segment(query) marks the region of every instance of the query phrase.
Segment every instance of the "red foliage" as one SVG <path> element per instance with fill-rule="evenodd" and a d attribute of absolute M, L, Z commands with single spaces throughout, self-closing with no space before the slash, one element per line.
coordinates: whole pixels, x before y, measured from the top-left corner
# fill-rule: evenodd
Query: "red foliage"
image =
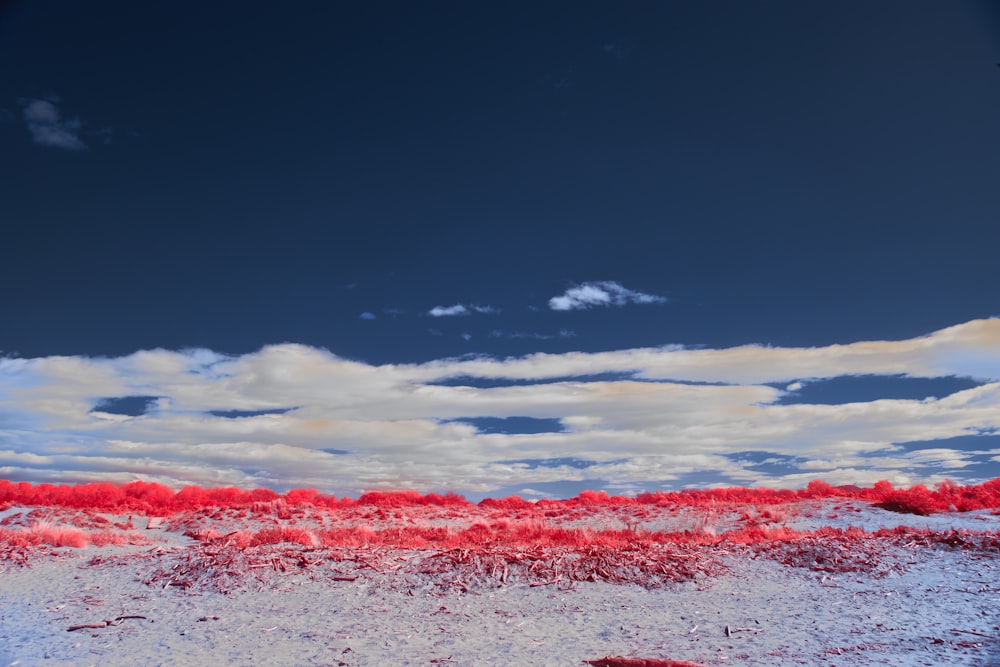
<path fill-rule="evenodd" d="M 486 498 L 479 503 L 480 507 L 493 509 L 508 510 L 531 509 L 535 507 L 534 504 L 516 495 L 497 499 L 491 498 Z"/>
<path fill-rule="evenodd" d="M 27 532 L 31 535 L 37 537 L 39 542 L 53 546 L 66 546 L 78 548 L 85 548 L 89 541 L 88 535 L 83 531 L 73 527 L 53 525 L 45 522 L 40 522 L 31 526 Z"/>
<path fill-rule="evenodd" d="M 169 513 L 175 496 L 174 492 L 168 487 L 162 484 L 138 481 L 122 485 L 121 490 L 125 497 L 123 506 L 134 511 L 141 511 L 153 515 L 157 515 Z"/>
<path fill-rule="evenodd" d="M 172 507 L 179 509 L 199 509 L 212 504 L 205 489 L 198 486 L 186 486 L 177 493 L 173 500 Z"/>
<path fill-rule="evenodd" d="M 270 489 L 264 488 L 255 488 L 249 492 L 251 502 L 270 502 L 276 500 L 280 497 L 278 493 Z"/>
<path fill-rule="evenodd" d="M 291 506 L 307 505 L 332 509 L 360 506 L 387 509 L 421 506 L 460 508 L 472 505 L 464 498 L 454 493 L 422 495 L 410 490 L 367 492 L 356 500 L 324 495 L 313 489 L 293 489 L 282 496 L 269 489 L 244 490 L 232 487 L 208 489 L 189 485 L 176 493 L 162 484 L 138 481 L 119 486 L 103 482 L 75 485 L 14 483 L 0 479 L 0 504 L 85 509 L 100 511 L 138 512 L 162 516 L 182 511 L 210 508 L 259 508 L 282 500 Z M 734 487 L 714 489 L 642 493 L 633 498 L 609 495 L 602 491 L 584 491 L 574 498 L 563 500 L 546 499 L 530 502 L 518 496 L 485 499 L 478 504 L 482 508 L 500 510 L 564 511 L 568 508 L 592 508 L 625 506 L 644 507 L 716 507 L 723 505 L 775 506 L 807 499 L 841 498 L 872 503 L 887 510 L 925 515 L 937 512 L 1000 508 L 1000 482 L 1000 478 L 973 486 L 964 486 L 945 481 L 932 490 L 920 485 L 897 490 L 888 481 L 880 481 L 870 488 L 843 486 L 839 487 L 817 480 L 800 490 Z"/>
<path fill-rule="evenodd" d="M 316 505 L 320 504 L 321 495 L 317 490 L 309 488 L 310 489 L 293 489 L 287 492 L 284 496 L 284 500 L 291 505 Z"/>
<path fill-rule="evenodd" d="M 469 501 L 462 496 L 453 492 L 449 492 L 443 495 L 432 493 L 426 494 L 422 503 L 430 506 L 451 507 L 464 507 L 470 505 Z"/>
<path fill-rule="evenodd" d="M 362 494 L 357 500 L 357 504 L 385 508 L 395 508 L 417 506 L 465 506 L 470 504 L 467 500 L 458 494 L 448 493 L 443 496 L 435 493 L 423 495 L 411 490 L 400 490 L 387 492 L 372 491 Z"/>
<path fill-rule="evenodd" d="M 946 511 L 949 507 L 943 501 L 939 494 L 935 494 L 922 485 L 918 485 L 905 490 L 898 490 L 886 491 L 879 502 L 875 503 L 878 507 L 898 513 L 906 513 L 927 516 L 939 511 Z"/>

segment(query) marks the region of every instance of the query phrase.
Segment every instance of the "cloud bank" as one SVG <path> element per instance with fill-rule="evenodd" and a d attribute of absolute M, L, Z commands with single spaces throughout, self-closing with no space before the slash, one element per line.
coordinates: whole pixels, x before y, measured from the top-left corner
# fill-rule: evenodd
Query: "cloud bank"
<path fill-rule="evenodd" d="M 928 483 L 944 478 L 980 482 L 1000 456 L 1000 319 L 976 320 L 910 340 L 862 342 L 816 348 L 776 348 L 751 345 L 725 349 L 646 348 L 593 353 L 540 354 L 506 359 L 478 358 L 377 366 L 343 359 L 322 349 L 292 344 L 270 346 L 250 355 L 226 356 L 206 350 L 150 350 L 112 359 L 69 356 L 0 359 L 0 478 L 35 481 L 148 480 L 179 486 L 187 484 L 316 488 L 337 495 L 391 487 L 485 493 L 512 486 L 593 480 L 607 488 L 639 490 L 666 487 L 707 476 L 730 483 L 796 487 L 818 477 L 834 483 Z M 915 378 L 966 377 L 978 380 L 975 387 L 921 400 L 879 400 L 831 405 L 779 402 L 791 386 L 846 375 L 887 375 Z M 472 425 L 477 419 L 508 420 L 513 417 L 558 423 L 558 430 L 529 433 L 486 432 Z M 531 465 L 531 461 L 589 461 L 588 465 Z M 140 410 L 120 410 L 133 396 Z M 983 445 L 952 445 L 963 436 Z"/>
<path fill-rule="evenodd" d="M 600 281 L 596 282 L 586 282 L 569 289 L 563 294 L 551 298 L 548 303 L 550 310 L 563 311 L 585 309 L 597 306 L 623 306 L 630 303 L 637 304 L 644 304 L 663 303 L 668 300 L 664 297 L 658 296 L 627 289 L 619 283 L 614 281 Z"/>
<path fill-rule="evenodd" d="M 22 108 L 23 118 L 33 141 L 39 145 L 73 151 L 83 150 L 88 148 L 79 135 L 82 125 L 80 119 L 63 119 L 55 102 L 41 99 L 22 100 Z"/>

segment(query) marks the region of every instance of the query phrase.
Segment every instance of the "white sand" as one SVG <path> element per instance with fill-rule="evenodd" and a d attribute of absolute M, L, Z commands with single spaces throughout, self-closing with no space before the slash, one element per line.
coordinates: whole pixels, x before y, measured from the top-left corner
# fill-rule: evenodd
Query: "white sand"
<path fill-rule="evenodd" d="M 576 665 L 608 655 L 689 660 L 708 665 L 1000 665 L 1000 554 L 942 546 L 885 547 L 883 577 L 872 573 L 830 574 L 786 565 L 734 549 L 717 551 L 728 573 L 653 589 L 600 582 L 560 582 L 543 585 L 513 575 L 505 582 L 491 576 L 465 582 L 465 587 L 419 571 L 426 552 L 380 552 L 382 569 L 374 571 L 355 561 L 312 558 L 320 553 L 296 546 L 286 547 L 317 562 L 304 567 L 258 568 L 228 579 L 235 588 L 227 595 L 202 582 L 187 588 L 169 584 L 167 573 L 190 569 L 192 544 L 177 534 L 147 531 L 162 547 L 45 548 L 60 555 L 35 555 L 29 568 L 0 563 L 0 665 L 554 665 Z M 922 527 L 929 521 L 982 530 L 996 528 L 996 517 L 952 515 L 931 518 L 905 517 L 865 508 L 858 521 L 870 526 L 882 519 Z M 71 631 L 70 626 L 109 621 L 110 625 Z"/>

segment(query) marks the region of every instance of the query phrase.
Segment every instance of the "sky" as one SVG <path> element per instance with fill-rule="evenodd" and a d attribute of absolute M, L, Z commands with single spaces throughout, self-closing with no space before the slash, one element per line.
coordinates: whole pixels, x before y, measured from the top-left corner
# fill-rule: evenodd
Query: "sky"
<path fill-rule="evenodd" d="M 29 482 L 154 481 L 171 485 L 312 488 L 342 496 L 391 487 L 482 496 L 564 497 L 589 488 L 618 493 L 734 485 L 798 488 L 817 478 L 836 484 L 978 482 L 1000 476 L 1000 21 L 1000 5 L 984 0 L 593 2 L 138 3 L 126 1 L 6 0 L 0 11 L 0 478 Z"/>

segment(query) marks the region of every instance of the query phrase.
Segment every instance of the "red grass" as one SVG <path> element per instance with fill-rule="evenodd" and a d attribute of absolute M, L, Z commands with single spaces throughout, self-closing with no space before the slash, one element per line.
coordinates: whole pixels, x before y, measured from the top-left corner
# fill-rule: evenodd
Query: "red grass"
<path fill-rule="evenodd" d="M 281 503 L 293 507 L 342 508 L 360 506 L 380 510 L 424 506 L 459 508 L 471 506 L 466 499 L 454 493 L 422 495 L 414 491 L 374 491 L 363 494 L 357 500 L 324 495 L 313 489 L 294 489 L 283 495 L 267 489 L 205 488 L 190 485 L 176 492 L 161 484 L 137 481 L 120 486 L 104 482 L 74 485 L 15 483 L 0 479 L 0 507 L 15 505 L 69 508 L 121 513 L 132 512 L 161 516 L 188 510 L 202 510 L 208 508 L 242 508 L 257 512 Z M 725 505 L 775 506 L 807 499 L 841 498 L 871 503 L 891 511 L 926 515 L 938 512 L 1000 508 L 1000 478 L 973 486 L 963 486 L 945 480 L 932 490 L 920 485 L 898 490 L 886 481 L 880 481 L 870 488 L 851 486 L 836 487 L 818 480 L 799 490 L 736 487 L 700 490 L 642 493 L 633 498 L 609 495 L 602 491 L 584 491 L 572 499 L 529 502 L 517 496 L 482 500 L 479 507 L 502 510 L 589 508 L 625 506 L 697 507 Z"/>
<path fill-rule="evenodd" d="M 0 542 L 17 547 L 28 547 L 44 545 L 59 547 L 69 547 L 82 548 L 86 547 L 90 540 L 86 533 L 78 529 L 65 526 L 56 526 L 43 521 L 33 524 L 30 528 L 17 530 L 0 529 Z"/>
<path fill-rule="evenodd" d="M 27 564 L 29 554 L 45 553 L 45 548 L 149 544 L 148 535 L 134 531 L 131 512 L 172 516 L 162 527 L 195 539 L 176 565 L 164 565 L 149 581 L 183 588 L 206 584 L 230 592 L 252 579 L 266 586 L 266 574 L 330 564 L 311 573 L 350 577 L 357 568 L 430 576 L 435 585 L 465 587 L 473 581 L 494 586 L 516 578 L 535 586 L 600 581 L 655 587 L 715 575 L 726 570 L 727 557 L 767 558 L 789 566 L 829 573 L 857 572 L 880 576 L 904 567 L 906 550 L 926 547 L 960 549 L 996 557 L 1000 552 L 1000 532 L 925 531 L 908 527 L 867 532 L 857 528 L 798 531 L 781 524 L 800 509 L 789 504 L 820 497 L 872 503 L 889 510 L 926 513 L 1000 506 L 1000 479 L 977 486 L 942 485 L 897 490 L 884 481 L 869 489 L 833 487 L 817 481 L 800 491 L 739 488 L 647 494 L 634 499 L 587 491 L 572 499 L 529 502 L 515 496 L 473 505 L 455 494 L 423 496 L 411 491 L 371 492 L 356 500 L 332 498 L 307 488 L 282 495 L 266 490 L 184 488 L 176 494 L 163 486 L 150 484 L 61 486 L 0 483 L 0 504 L 10 511 L 0 523 L 0 564 Z M 132 550 L 132 555 L 167 564 L 174 549 L 143 553 Z M 678 518 L 689 530 L 662 530 Z M 114 511 L 123 516 L 108 519 L 97 511 Z M 849 511 L 853 505 L 846 501 L 834 509 Z M 84 502 L 95 502 L 99 509 L 82 507 Z"/>
<path fill-rule="evenodd" d="M 28 532 L 36 536 L 41 543 L 53 546 L 61 547 L 65 546 L 79 548 L 85 548 L 89 541 L 88 535 L 83 531 L 73 527 L 53 525 L 46 522 L 38 522 L 30 527 Z"/>

